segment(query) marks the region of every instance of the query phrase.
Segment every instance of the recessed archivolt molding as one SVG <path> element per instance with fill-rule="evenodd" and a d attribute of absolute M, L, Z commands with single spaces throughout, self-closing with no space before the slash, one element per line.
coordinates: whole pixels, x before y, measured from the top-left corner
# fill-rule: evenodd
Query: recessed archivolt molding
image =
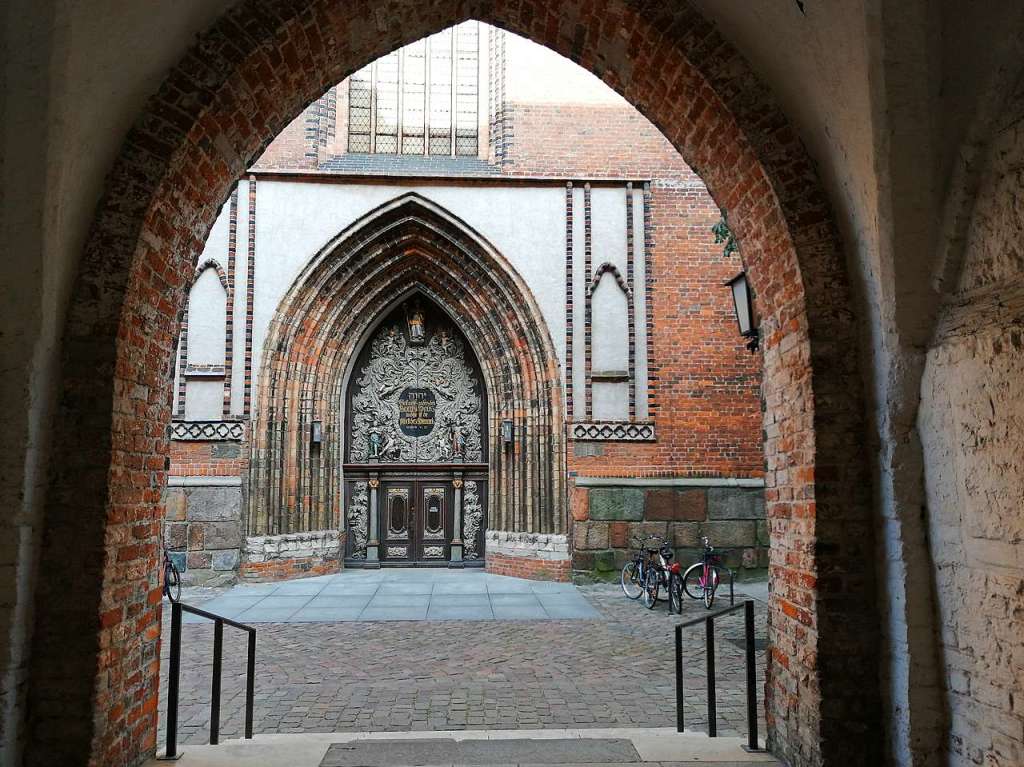
<path fill-rule="evenodd" d="M 416 195 L 403 195 L 372 212 L 329 242 L 301 273 L 280 303 L 264 344 L 254 416 L 247 527 L 252 535 L 332 527 L 340 524 L 343 476 L 337 470 L 344 456 L 344 391 L 356 357 L 369 336 L 399 300 L 418 292 L 436 304 L 463 332 L 480 364 L 488 399 L 488 449 L 492 478 L 488 487 L 490 524 L 533 532 L 565 532 L 564 458 L 559 365 L 551 338 L 533 296 L 508 262 L 482 237 L 444 209 Z M 503 419 L 512 420 L 523 437 L 521 449 L 506 452 L 497 441 Z M 313 455 L 304 431 L 313 420 L 321 421 L 325 438 L 318 455 Z M 304 467 L 320 460 L 319 485 Z"/>
<path fill-rule="evenodd" d="M 618 286 L 628 298 L 632 298 L 632 292 L 626 282 L 618 268 L 613 264 L 609 262 L 604 262 L 596 270 L 588 289 L 591 296 L 592 296 L 604 275 L 609 273 L 613 275 Z"/>

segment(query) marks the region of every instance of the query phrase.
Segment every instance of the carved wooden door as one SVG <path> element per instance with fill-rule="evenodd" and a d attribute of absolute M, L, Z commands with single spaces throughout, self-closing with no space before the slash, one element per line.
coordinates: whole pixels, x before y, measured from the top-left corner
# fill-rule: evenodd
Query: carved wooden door
<path fill-rule="evenodd" d="M 381 560 L 387 562 L 414 562 L 418 556 L 415 547 L 415 534 L 417 527 L 415 520 L 415 483 L 408 481 L 389 481 L 382 483 L 381 508 L 379 519 L 381 547 L 380 554 Z"/>
<path fill-rule="evenodd" d="M 380 519 L 381 561 L 390 563 L 445 562 L 449 557 L 453 518 L 451 482 L 432 480 L 382 481 L 382 499 Z"/>
<path fill-rule="evenodd" d="M 452 510 L 451 506 L 452 492 L 450 482 L 421 481 L 416 483 L 418 507 L 419 511 L 417 515 L 417 546 L 419 558 L 423 562 L 438 561 L 446 561 L 449 557 L 449 545 L 451 540 Z"/>

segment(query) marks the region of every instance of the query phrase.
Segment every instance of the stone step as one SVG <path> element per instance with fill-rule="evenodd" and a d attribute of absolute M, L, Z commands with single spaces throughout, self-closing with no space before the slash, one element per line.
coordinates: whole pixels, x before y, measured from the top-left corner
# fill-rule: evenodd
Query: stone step
<path fill-rule="evenodd" d="M 770 767 L 782 764 L 768 753 L 744 751 L 742 739 L 726 737 L 712 739 L 701 733 L 678 733 L 668 728 L 615 728 L 607 729 L 540 730 L 497 730 L 392 733 L 318 733 L 257 735 L 253 740 L 229 740 L 217 746 L 184 746 L 178 767 L 223 767 L 249 764 L 261 767 L 490 767 L 494 765 L 516 765 L 520 767 L 607 767 L 645 765 L 649 767 L 692 767 L 699 764 L 711 767 Z M 152 760 L 146 767 L 158 767 L 162 762 Z"/>
<path fill-rule="evenodd" d="M 456 764 L 469 766 L 522 764 L 557 765 L 586 763 L 597 764 L 641 763 L 641 758 L 630 740 L 605 738 L 581 739 L 566 738 L 550 739 L 455 740 L 448 738 L 427 739 L 368 740 L 331 744 L 319 767 L 391 767 L 395 765 L 445 765 Z"/>

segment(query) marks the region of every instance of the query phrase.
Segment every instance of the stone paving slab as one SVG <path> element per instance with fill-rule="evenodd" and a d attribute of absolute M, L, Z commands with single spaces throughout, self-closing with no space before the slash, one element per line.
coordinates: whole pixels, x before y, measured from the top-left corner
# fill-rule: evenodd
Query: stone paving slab
<path fill-rule="evenodd" d="M 351 570 L 343 573 L 272 584 L 239 585 L 225 591 L 204 605 L 207 610 L 246 623 L 285 622 L 343 622 L 357 620 L 387 621 L 392 620 L 496 620 L 600 619 L 600 615 L 572 584 L 541 582 L 491 574 L 476 570 L 453 571 L 445 569 L 383 569 L 379 570 Z M 186 614 L 183 620 L 188 623 L 207 622 L 204 618 Z M 461 609 L 472 605 L 481 609 Z"/>
<path fill-rule="evenodd" d="M 635 764 L 641 760 L 630 739 L 547 739 L 541 740 L 517 738 L 500 740 L 408 739 L 361 741 L 331 744 L 319 767 L 391 767 L 395 765 L 499 765 L 522 764 L 552 765 L 628 763 Z"/>
<path fill-rule="evenodd" d="M 368 607 L 332 605 L 334 621 L 305 620 L 302 610 L 315 610 L 315 600 L 337 598 L 323 589 L 299 608 L 274 622 L 258 624 L 255 730 L 259 733 L 409 732 L 503 730 L 586 728 L 674 727 L 674 625 L 705 614 L 703 607 L 688 600 L 683 617 L 669 615 L 663 602 L 651 611 L 624 597 L 617 586 L 599 585 L 574 589 L 600 618 L 588 620 L 528 617 L 529 610 L 545 610 L 538 594 L 487 594 L 494 619 L 471 620 L 468 608 L 459 619 L 443 618 L 441 609 L 456 608 L 459 595 L 431 595 L 428 606 L 409 609 L 409 620 L 368 622 L 363 617 Z M 184 626 L 179 741 L 186 744 L 208 742 L 212 633 L 211 623 Z M 742 614 L 720 619 L 717 649 L 719 734 L 746 734 Z M 238 737 L 243 729 L 246 634 L 226 628 L 221 723 L 222 738 Z M 684 641 L 685 719 L 688 728 L 706 728 L 703 628 L 698 625 Z M 166 706 L 166 660 L 170 645 L 166 633 L 162 642 L 161 727 Z M 765 605 L 756 604 L 758 644 L 765 642 Z M 763 700 L 763 651 L 758 651 L 758 700 Z M 464 595 L 467 608 L 483 605 L 482 595 Z M 206 590 L 204 608 L 209 608 L 222 591 Z M 187 591 L 188 601 L 203 602 L 200 590 Z M 427 616 L 435 599 L 443 598 L 432 616 Z M 543 595 L 546 604 L 555 605 L 560 600 Z"/>

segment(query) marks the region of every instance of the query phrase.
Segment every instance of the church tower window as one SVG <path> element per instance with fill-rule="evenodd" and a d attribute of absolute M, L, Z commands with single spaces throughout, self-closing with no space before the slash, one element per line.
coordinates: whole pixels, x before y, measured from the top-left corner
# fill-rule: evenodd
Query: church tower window
<path fill-rule="evenodd" d="M 479 149 L 480 33 L 479 22 L 465 22 L 397 50 L 371 63 L 349 77 L 348 151 L 354 153 L 457 156 L 477 156 Z"/>

